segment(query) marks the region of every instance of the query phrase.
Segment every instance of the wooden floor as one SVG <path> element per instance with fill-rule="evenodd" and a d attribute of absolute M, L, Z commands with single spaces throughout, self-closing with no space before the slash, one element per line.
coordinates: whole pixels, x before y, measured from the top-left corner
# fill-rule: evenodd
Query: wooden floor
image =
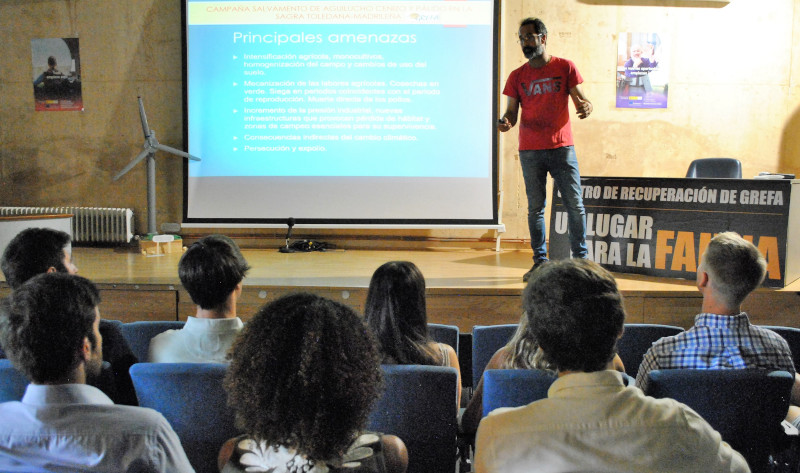
<path fill-rule="evenodd" d="M 392 260 L 411 260 L 421 269 L 427 283 L 429 321 L 458 325 L 462 331 L 469 331 L 473 325 L 482 325 L 517 322 L 521 313 L 520 295 L 524 286 L 520 277 L 531 265 L 531 251 L 507 250 L 498 253 L 490 250 L 444 249 L 421 251 L 371 251 L 357 250 L 285 254 L 269 249 L 242 251 L 252 268 L 244 282 L 245 288 L 239 306 L 240 315 L 246 320 L 265 302 L 290 292 L 308 291 L 331 297 L 362 311 L 370 276 L 379 265 Z M 195 308 L 176 275 L 179 253 L 148 257 L 134 251 L 96 248 L 74 248 L 73 258 L 82 275 L 96 282 L 102 290 L 101 314 L 105 317 L 126 321 L 141 320 L 181 320 L 194 313 Z M 701 300 L 693 281 L 677 280 L 616 273 L 619 288 L 625 297 L 629 323 L 665 323 L 688 327 L 700 307 Z M 799 326 L 800 303 L 800 280 L 782 290 L 760 289 L 749 298 L 745 305 L 754 323 Z"/>

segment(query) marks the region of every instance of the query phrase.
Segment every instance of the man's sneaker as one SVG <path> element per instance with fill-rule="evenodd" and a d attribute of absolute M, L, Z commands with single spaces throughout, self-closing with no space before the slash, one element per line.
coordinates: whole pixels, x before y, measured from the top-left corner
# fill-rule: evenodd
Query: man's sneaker
<path fill-rule="evenodd" d="M 526 272 L 523 276 L 523 282 L 528 282 L 528 281 L 533 273 L 538 269 L 545 263 L 547 262 L 546 260 L 544 261 L 538 262 L 533 265 L 530 270 Z"/>

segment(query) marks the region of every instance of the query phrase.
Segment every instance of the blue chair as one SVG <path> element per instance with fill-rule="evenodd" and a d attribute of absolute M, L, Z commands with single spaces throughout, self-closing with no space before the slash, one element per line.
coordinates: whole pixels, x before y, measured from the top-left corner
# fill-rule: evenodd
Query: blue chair
<path fill-rule="evenodd" d="M 686 178 L 721 178 L 742 179 L 741 161 L 731 158 L 715 157 L 717 158 L 707 158 L 697 159 L 691 162 L 686 174 Z"/>
<path fill-rule="evenodd" d="M 655 370 L 649 373 L 650 378 L 646 394 L 659 398 L 672 398 L 687 405 L 694 410 L 721 434 L 722 438 L 743 455 L 753 471 L 769 471 L 769 455 L 783 447 L 785 438 L 781 424 L 787 414 L 794 377 L 786 371 L 746 370 L 703 370 L 675 369 L 671 370 Z"/>
<path fill-rule="evenodd" d="M 792 353 L 793 362 L 796 369 L 800 366 L 800 329 L 792 327 L 776 326 L 760 326 L 763 328 L 768 329 L 776 333 L 786 340 Z"/>
<path fill-rule="evenodd" d="M 135 322 L 127 323 L 122 324 L 121 329 L 122 334 L 128 342 L 134 354 L 140 362 L 146 362 L 148 359 L 148 355 L 150 340 L 157 335 L 167 330 L 176 329 L 182 329 L 185 324 L 183 321 L 139 321 Z"/>
<path fill-rule="evenodd" d="M 625 324 L 623 336 L 617 343 L 617 351 L 624 364 L 626 373 L 630 376 L 635 378 L 644 355 L 654 342 L 664 337 L 676 335 L 684 331 L 681 327 L 669 325 L 653 324 Z"/>
<path fill-rule="evenodd" d="M 543 370 L 501 369 L 484 370 L 483 399 L 483 416 L 488 415 L 492 410 L 503 407 L 519 407 L 547 397 L 548 391 L 551 385 L 556 379 L 556 373 Z"/>
<path fill-rule="evenodd" d="M 518 324 L 500 324 L 502 325 L 480 326 L 474 326 L 472 332 L 473 337 L 472 356 L 472 386 L 476 388 L 486 366 L 496 351 L 506 345 L 513 335 L 517 328 Z"/>
<path fill-rule="evenodd" d="M 409 457 L 408 473 L 451 473 L 455 471 L 457 456 L 456 446 L 457 424 L 456 390 L 457 376 L 456 370 L 450 367 L 411 365 L 382 365 L 385 382 L 385 390 L 369 417 L 367 429 L 395 435 L 401 438 L 407 446 Z"/>
<path fill-rule="evenodd" d="M 450 346 L 455 350 L 458 355 L 459 351 L 459 326 L 430 323 L 427 326 L 429 335 L 431 339 L 437 342 L 446 344 Z"/>
<path fill-rule="evenodd" d="M 0 403 L 10 401 L 20 401 L 25 393 L 29 380 L 18 370 L 13 365 L 8 359 L 0 359 Z M 104 361 L 98 376 L 89 381 L 90 384 L 110 395 L 115 393 L 113 374 L 113 370 L 109 362 Z"/>
<path fill-rule="evenodd" d="M 0 403 L 10 401 L 20 401 L 24 394 L 29 381 L 21 372 L 16 369 L 8 359 L 0 359 Z"/>
<path fill-rule="evenodd" d="M 227 394 L 223 388 L 223 380 L 228 365 L 209 363 L 138 363 L 129 368 L 140 406 L 151 408 L 161 413 L 165 417 L 177 434 L 190 462 L 198 473 L 218 473 L 217 461 L 218 451 L 225 441 L 243 433 L 234 427 L 234 413 L 226 404 Z"/>

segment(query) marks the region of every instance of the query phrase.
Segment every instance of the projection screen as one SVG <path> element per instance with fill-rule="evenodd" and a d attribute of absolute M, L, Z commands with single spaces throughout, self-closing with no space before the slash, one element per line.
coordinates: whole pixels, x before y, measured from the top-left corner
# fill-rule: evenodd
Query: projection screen
<path fill-rule="evenodd" d="M 184 1 L 185 129 L 189 153 L 203 159 L 184 166 L 184 223 L 280 223 L 292 216 L 299 223 L 342 224 L 376 224 L 489 225 L 497 223 L 497 191 L 496 100 L 498 5 L 495 0 L 393 1 L 376 0 L 260 1 Z"/>

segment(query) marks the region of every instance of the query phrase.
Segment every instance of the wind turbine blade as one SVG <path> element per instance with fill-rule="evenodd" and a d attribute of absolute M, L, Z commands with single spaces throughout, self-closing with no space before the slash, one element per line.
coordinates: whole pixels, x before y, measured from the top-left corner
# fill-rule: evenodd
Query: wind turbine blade
<path fill-rule="evenodd" d="M 145 139 L 148 139 L 150 135 L 150 129 L 147 120 L 143 104 L 142 96 L 138 96 L 139 108 L 140 117 L 142 125 L 143 134 Z"/>
<path fill-rule="evenodd" d="M 129 171 L 137 164 L 149 155 L 149 150 L 144 150 L 135 158 L 113 178 L 113 181 L 117 181 L 125 174 Z"/>
<path fill-rule="evenodd" d="M 180 150 L 158 143 L 156 147 L 158 149 L 164 151 L 183 157 L 187 158 L 194 161 L 201 161 L 201 159 Z"/>

